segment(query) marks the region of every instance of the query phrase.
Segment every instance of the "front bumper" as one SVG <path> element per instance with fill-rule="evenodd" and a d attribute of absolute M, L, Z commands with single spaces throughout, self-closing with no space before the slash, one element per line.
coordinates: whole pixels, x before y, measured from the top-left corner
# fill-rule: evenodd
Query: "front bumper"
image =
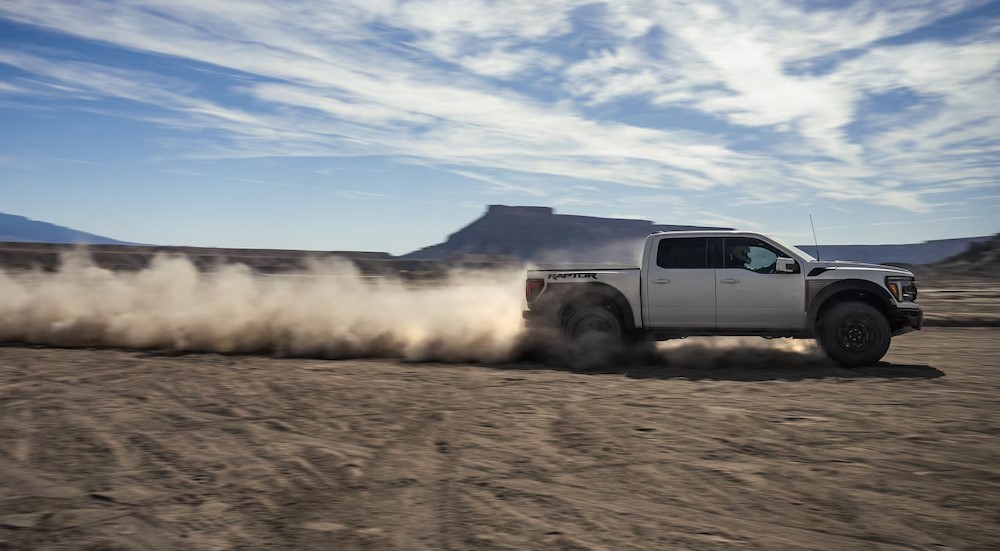
<path fill-rule="evenodd" d="M 924 318 L 922 309 L 918 308 L 897 308 L 894 314 L 892 322 L 893 331 L 893 335 L 899 335 L 922 329 Z"/>

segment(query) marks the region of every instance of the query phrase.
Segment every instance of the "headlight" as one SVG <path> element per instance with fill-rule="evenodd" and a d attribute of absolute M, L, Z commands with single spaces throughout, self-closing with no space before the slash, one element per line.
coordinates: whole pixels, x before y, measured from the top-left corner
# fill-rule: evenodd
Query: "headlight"
<path fill-rule="evenodd" d="M 917 297 L 917 289 L 914 278 L 910 277 L 890 276 L 886 278 L 886 287 L 898 302 L 915 301 Z"/>

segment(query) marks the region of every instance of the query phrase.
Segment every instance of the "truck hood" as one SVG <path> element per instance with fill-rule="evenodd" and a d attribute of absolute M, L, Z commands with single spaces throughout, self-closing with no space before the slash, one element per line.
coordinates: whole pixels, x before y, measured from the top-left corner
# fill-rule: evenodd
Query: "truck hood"
<path fill-rule="evenodd" d="M 877 270 L 886 272 L 895 275 L 908 276 L 912 277 L 915 275 L 910 271 L 902 268 L 891 266 L 850 261 L 835 260 L 837 261 L 818 261 L 809 263 L 812 268 L 817 267 L 831 269 L 854 269 Z"/>

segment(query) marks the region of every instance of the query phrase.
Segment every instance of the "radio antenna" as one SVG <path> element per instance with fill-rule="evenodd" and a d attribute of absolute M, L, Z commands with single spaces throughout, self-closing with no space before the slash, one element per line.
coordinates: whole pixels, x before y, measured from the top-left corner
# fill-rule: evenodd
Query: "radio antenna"
<path fill-rule="evenodd" d="M 809 217 L 813 235 L 814 237 L 814 241 L 816 253 L 817 260 L 821 260 L 820 255 L 820 249 L 819 247 L 812 215 L 810 213 Z"/>

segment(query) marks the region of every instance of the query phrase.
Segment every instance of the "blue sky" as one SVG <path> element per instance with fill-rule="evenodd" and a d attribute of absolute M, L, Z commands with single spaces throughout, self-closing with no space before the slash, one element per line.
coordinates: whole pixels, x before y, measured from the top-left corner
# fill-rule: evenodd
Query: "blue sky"
<path fill-rule="evenodd" d="M 548 205 L 562 213 L 645 218 L 661 223 L 722 225 L 764 231 L 794 242 L 810 242 L 808 213 L 825 243 L 890 243 L 997 233 L 1000 224 L 1000 2 L 970 0 L 786 1 L 577 1 L 211 0 L 4 0 L 0 5 L 0 210 L 135 242 L 208 246 L 375 250 L 404 253 L 439 241 L 480 215 L 487 204 Z"/>

